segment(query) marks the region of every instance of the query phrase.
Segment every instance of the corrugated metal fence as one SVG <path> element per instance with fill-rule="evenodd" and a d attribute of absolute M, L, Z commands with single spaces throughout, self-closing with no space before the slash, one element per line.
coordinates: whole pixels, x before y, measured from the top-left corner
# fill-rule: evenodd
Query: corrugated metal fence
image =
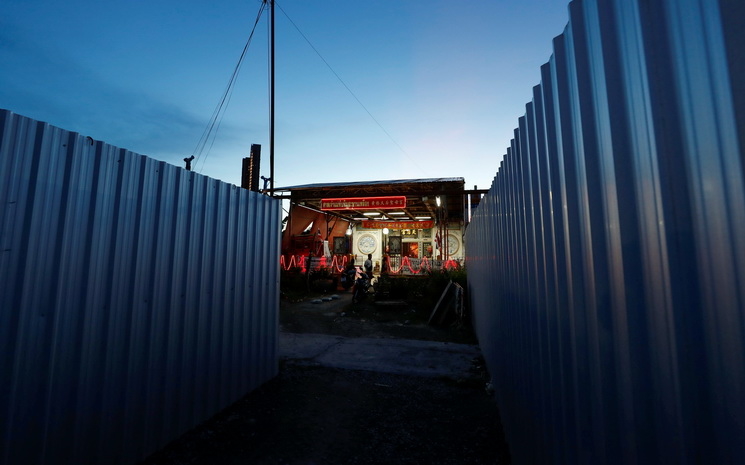
<path fill-rule="evenodd" d="M 617 464 L 745 464 L 745 169 L 742 148 L 745 123 L 745 2 L 724 0 L 576 0 L 569 5 L 570 20 L 563 34 L 554 40 L 554 55 L 541 69 L 541 79 L 491 187 L 467 231 L 467 263 L 476 330 L 490 370 L 515 463 Z"/>
<path fill-rule="evenodd" d="M 278 372 L 278 313 L 280 205 L 276 200 L 0 109 L 0 429 L 2 464 L 132 464 L 272 377 Z"/>

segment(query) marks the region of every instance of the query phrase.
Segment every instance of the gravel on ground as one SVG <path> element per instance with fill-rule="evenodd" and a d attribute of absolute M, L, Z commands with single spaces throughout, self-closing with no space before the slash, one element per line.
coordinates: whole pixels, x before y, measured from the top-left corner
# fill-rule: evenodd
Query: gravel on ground
<path fill-rule="evenodd" d="M 465 378 L 427 377 L 315 366 L 285 358 L 281 363 L 278 376 L 143 461 L 142 465 L 207 464 L 290 464 L 294 465 L 357 464 L 509 464 L 510 460 L 495 400 L 485 388 L 488 377 L 482 360 L 473 359 L 472 375 Z M 313 304 L 308 301 L 295 303 L 283 302 L 279 311 L 282 331 L 331 334 L 347 337 L 389 337 L 476 344 L 476 340 L 467 322 L 437 329 L 426 324 L 428 313 L 405 305 L 376 305 L 371 301 L 354 306 L 343 293 L 339 299 Z"/>

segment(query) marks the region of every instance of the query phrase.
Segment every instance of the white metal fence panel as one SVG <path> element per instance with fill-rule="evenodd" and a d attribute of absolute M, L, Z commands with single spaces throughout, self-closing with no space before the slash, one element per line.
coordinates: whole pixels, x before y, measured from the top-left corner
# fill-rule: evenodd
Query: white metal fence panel
<path fill-rule="evenodd" d="M 745 463 L 745 275 L 745 168 L 743 151 L 745 120 L 745 3 L 727 0 L 575 0 L 569 4 L 570 20 L 563 34 L 554 40 L 554 55 L 541 69 L 541 78 L 490 189 L 467 229 L 467 263 L 476 330 L 491 373 L 515 463 L 618 464 L 678 463 Z"/>
<path fill-rule="evenodd" d="M 280 203 L 273 199 L 0 109 L 0 439 L 1 464 L 133 464 L 278 373 L 278 327 Z"/>

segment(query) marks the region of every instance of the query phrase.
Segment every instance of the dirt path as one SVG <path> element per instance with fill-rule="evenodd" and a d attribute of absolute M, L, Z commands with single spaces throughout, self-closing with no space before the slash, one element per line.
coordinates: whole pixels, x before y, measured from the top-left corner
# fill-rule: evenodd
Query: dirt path
<path fill-rule="evenodd" d="M 509 462 L 495 403 L 484 389 L 486 375 L 478 357 L 470 361 L 472 368 L 455 376 L 445 375 L 427 376 L 323 366 L 321 361 L 286 353 L 280 368 L 279 376 L 152 456 L 144 464 L 391 464 L 505 464 Z M 422 323 L 427 317 L 403 306 L 394 309 L 377 307 L 371 304 L 352 307 L 342 298 L 319 303 L 283 304 L 280 319 L 283 330 L 293 329 L 295 333 L 323 333 L 342 337 L 397 338 L 403 335 L 420 340 L 462 343 L 474 337 L 467 328 L 431 328 Z M 412 347 L 425 347 L 415 342 Z"/>

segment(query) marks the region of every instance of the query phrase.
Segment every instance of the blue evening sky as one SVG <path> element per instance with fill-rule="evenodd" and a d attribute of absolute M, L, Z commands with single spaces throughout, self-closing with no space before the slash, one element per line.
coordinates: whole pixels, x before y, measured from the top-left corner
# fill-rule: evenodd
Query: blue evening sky
<path fill-rule="evenodd" d="M 568 0 L 277 0 L 276 35 L 276 72 L 275 187 L 312 183 L 435 177 L 464 177 L 468 187 L 488 188 L 540 76 L 539 67 L 550 59 L 552 38 L 561 33 L 566 25 Z M 260 0 L 65 0 L 0 0 L 0 107 L 177 165 L 194 151 L 223 93 L 252 28 L 261 4 Z M 249 48 L 214 143 L 210 141 L 195 162 L 195 171 L 239 186 L 242 158 L 248 155 L 251 143 L 262 144 L 262 175 L 269 177 L 268 13 L 264 14 Z M 294 23 L 333 69 L 333 73 L 295 28 Z M 344 81 L 356 98 L 339 82 L 334 72 Z"/>

